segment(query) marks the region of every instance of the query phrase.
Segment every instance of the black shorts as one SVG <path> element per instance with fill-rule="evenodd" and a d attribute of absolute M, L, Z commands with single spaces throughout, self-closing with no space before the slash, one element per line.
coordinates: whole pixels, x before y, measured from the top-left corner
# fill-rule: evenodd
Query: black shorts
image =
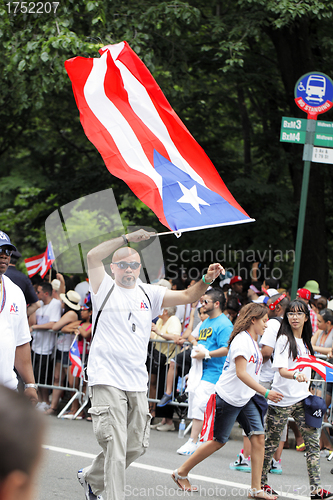
<path fill-rule="evenodd" d="M 178 368 L 178 375 L 181 376 L 188 374 L 191 367 L 191 348 L 185 348 L 185 350 L 177 354 L 175 358 L 176 365 Z"/>
<path fill-rule="evenodd" d="M 53 363 L 53 359 L 50 355 L 38 354 L 31 350 L 32 361 L 35 380 L 37 384 L 50 385 L 52 381 Z"/>

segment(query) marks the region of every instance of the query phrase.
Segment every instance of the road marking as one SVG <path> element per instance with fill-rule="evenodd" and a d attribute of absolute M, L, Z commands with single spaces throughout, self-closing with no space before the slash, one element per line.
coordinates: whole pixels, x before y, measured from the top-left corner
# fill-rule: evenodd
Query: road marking
<path fill-rule="evenodd" d="M 235 488 L 248 490 L 249 486 L 248 484 L 237 483 L 216 478 L 209 477 L 196 474 L 189 474 L 189 477 L 192 479 L 216 484 Z M 43 448 L 47 450 L 61 453 L 71 455 L 94 459 L 97 456 L 94 454 L 78 451 L 70 449 L 57 447 L 48 445 L 42 445 Z M 134 462 L 130 466 L 137 468 L 170 475 L 173 471 L 169 469 Z M 297 500 L 308 500 L 309 496 L 304 496 L 298 495 L 294 493 L 286 493 L 282 491 L 276 491 L 281 497 Z"/>

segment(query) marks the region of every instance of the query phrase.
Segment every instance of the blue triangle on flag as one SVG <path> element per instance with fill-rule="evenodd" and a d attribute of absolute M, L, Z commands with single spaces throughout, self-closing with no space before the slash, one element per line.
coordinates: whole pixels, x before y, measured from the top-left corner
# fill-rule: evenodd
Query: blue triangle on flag
<path fill-rule="evenodd" d="M 197 182 L 193 177 L 176 166 L 155 150 L 154 151 L 154 164 L 155 170 L 162 176 L 162 193 L 164 213 L 167 221 L 172 230 L 182 230 L 190 228 L 229 224 L 246 220 L 248 217 L 234 207 L 220 195 Z"/>
<path fill-rule="evenodd" d="M 328 367 L 326 367 L 326 382 L 333 382 L 333 369 L 332 369 Z"/>

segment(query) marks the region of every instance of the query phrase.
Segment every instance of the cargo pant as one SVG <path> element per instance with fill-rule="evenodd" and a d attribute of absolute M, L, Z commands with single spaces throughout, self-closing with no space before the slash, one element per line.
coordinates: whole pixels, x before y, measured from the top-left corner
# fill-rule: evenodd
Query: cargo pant
<path fill-rule="evenodd" d="M 265 431 L 265 452 L 261 483 L 262 485 L 267 484 L 267 475 L 269 471 L 272 458 L 274 453 L 278 447 L 283 429 L 289 417 L 293 417 L 299 429 L 305 444 L 307 468 L 311 490 L 316 487 L 320 487 L 320 450 L 318 429 L 308 426 L 305 422 L 305 415 L 303 405 L 303 401 L 301 401 L 288 407 L 281 407 L 274 405 L 269 405 L 267 415 Z"/>
<path fill-rule="evenodd" d="M 146 392 L 135 392 L 125 391 L 109 386 L 96 385 L 90 388 L 92 406 L 89 412 L 92 417 L 93 429 L 98 442 L 102 450 L 89 467 L 82 469 L 85 479 L 95 495 L 100 495 L 104 490 L 107 498 L 103 495 L 104 500 L 123 500 L 125 496 L 125 470 L 130 464 L 144 453 L 149 444 L 150 420 Z"/>

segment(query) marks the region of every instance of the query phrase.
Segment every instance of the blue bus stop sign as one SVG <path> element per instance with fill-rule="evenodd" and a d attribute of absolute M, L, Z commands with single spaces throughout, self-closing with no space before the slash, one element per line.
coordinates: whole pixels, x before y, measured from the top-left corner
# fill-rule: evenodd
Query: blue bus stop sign
<path fill-rule="evenodd" d="M 295 101 L 298 107 L 308 114 L 308 118 L 312 119 L 316 119 L 318 114 L 324 113 L 333 107 L 333 81 L 326 75 L 319 72 L 314 72 L 312 73 L 308 73 L 302 76 L 297 82 L 295 86 Z"/>

